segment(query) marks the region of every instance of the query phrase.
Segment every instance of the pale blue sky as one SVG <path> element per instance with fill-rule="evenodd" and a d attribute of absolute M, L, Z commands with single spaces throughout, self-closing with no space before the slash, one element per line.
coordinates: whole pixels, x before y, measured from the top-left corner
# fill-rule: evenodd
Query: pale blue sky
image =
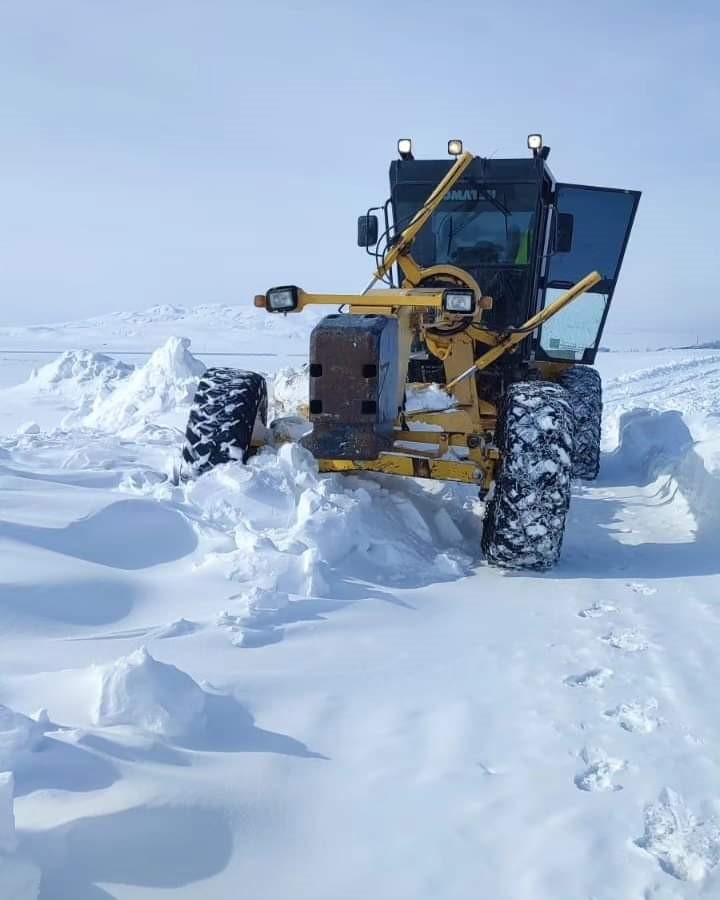
<path fill-rule="evenodd" d="M 60 320 L 159 303 L 246 302 L 272 284 L 296 282 L 309 289 L 350 291 L 366 284 L 371 260 L 355 247 L 355 216 L 387 194 L 387 168 L 398 136 L 413 136 L 418 155 L 444 157 L 447 138 L 458 136 L 478 155 L 523 156 L 528 131 L 542 131 L 552 148 L 552 171 L 562 180 L 641 189 L 644 194 L 613 310 L 613 329 L 635 328 L 654 316 L 653 328 L 676 326 L 720 338 L 720 302 L 717 282 L 720 133 L 720 14 L 712 0 L 489 2 L 262 0 L 0 0 L 0 141 L 2 164 L 0 324 Z"/>

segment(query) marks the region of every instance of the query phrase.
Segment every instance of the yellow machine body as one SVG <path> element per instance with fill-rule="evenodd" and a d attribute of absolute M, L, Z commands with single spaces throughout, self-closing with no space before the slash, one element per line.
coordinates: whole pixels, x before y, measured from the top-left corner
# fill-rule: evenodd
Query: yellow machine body
<path fill-rule="evenodd" d="M 363 294 L 314 294 L 296 288 L 297 302 L 292 312 L 299 312 L 311 304 L 346 308 L 353 315 L 380 315 L 397 319 L 399 371 L 407 371 L 413 338 L 420 336 L 430 351 L 443 362 L 447 382 L 442 387 L 452 398 L 447 410 L 402 412 L 395 423 L 393 447 L 372 460 L 318 459 L 320 470 L 326 472 L 372 471 L 418 478 L 429 478 L 475 484 L 486 492 L 494 482 L 500 454 L 494 440 L 498 414 L 497 405 L 481 395 L 477 374 L 505 354 L 512 353 L 543 324 L 603 279 L 599 272 L 592 272 L 521 326 L 503 335 L 484 327 L 483 316 L 493 306 L 493 298 L 484 296 L 474 278 L 462 269 L 451 265 L 422 268 L 410 254 L 413 240 L 475 157 L 467 152 L 461 155 L 396 241 Z M 470 325 L 458 333 L 452 333 L 461 317 L 442 308 L 444 295 L 453 285 L 473 292 L 475 308 Z M 404 276 L 403 287 L 374 289 L 374 285 L 397 263 Z M 544 379 L 555 381 L 572 362 L 537 365 Z M 268 294 L 255 297 L 256 306 L 269 308 Z M 401 383 L 397 406 L 404 409 L 404 394 L 409 385 Z M 425 313 L 433 311 L 432 333 L 427 332 Z M 429 386 L 417 384 L 412 387 L 416 398 Z"/>

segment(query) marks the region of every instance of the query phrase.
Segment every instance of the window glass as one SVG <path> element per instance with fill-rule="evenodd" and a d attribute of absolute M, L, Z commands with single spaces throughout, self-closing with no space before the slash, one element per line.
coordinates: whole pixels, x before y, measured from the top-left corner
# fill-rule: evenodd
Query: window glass
<path fill-rule="evenodd" d="M 547 355 L 559 359 L 582 360 L 585 350 L 595 348 L 607 301 L 607 296 L 594 293 L 585 293 L 543 325 L 540 338 L 540 345 Z M 546 307 L 552 304 L 564 291 L 560 289 L 548 289 L 546 293 Z"/>
<path fill-rule="evenodd" d="M 576 282 L 593 270 L 599 271 L 605 280 L 612 282 L 616 280 L 628 226 L 636 203 L 636 195 L 631 192 L 561 185 L 558 192 L 557 208 L 560 213 L 571 213 L 575 217 L 571 252 L 557 253 L 551 257 L 549 272 L 549 283 L 557 282 L 571 284 Z"/>
<path fill-rule="evenodd" d="M 527 266 L 531 261 L 531 252 L 534 235 L 538 187 L 534 184 L 480 184 L 463 182 L 448 193 L 428 223 L 419 234 L 413 248 L 413 255 L 420 264 L 426 266 L 441 263 L 448 263 L 471 269 L 477 266 Z M 398 230 L 403 229 L 427 198 L 433 187 L 423 184 L 403 184 L 398 187 L 395 202 Z"/>

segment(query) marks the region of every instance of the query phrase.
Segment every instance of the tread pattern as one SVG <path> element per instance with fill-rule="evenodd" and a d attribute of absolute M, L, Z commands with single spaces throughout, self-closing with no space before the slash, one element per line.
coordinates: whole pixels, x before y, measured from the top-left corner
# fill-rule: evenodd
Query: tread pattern
<path fill-rule="evenodd" d="M 217 367 L 206 370 L 199 383 L 189 416 L 182 453 L 181 474 L 185 477 L 195 477 L 217 465 L 234 460 L 246 462 L 255 423 L 259 415 L 264 425 L 267 420 L 267 388 L 265 378 L 257 373 L 223 367 Z"/>
<path fill-rule="evenodd" d="M 517 383 L 508 387 L 499 416 L 497 441 L 502 457 L 493 492 L 487 504 L 483 527 L 482 548 L 488 563 L 507 568 L 547 569 L 555 565 L 559 558 L 570 500 L 574 425 L 573 412 L 568 394 L 562 386 L 548 382 L 537 381 Z"/>
<path fill-rule="evenodd" d="M 574 414 L 576 429 L 573 459 L 573 477 L 586 480 L 594 480 L 599 474 L 601 449 L 602 401 L 602 386 L 601 377 L 597 370 L 589 366 L 578 365 L 570 368 L 562 375 L 559 382 L 569 393 Z"/>

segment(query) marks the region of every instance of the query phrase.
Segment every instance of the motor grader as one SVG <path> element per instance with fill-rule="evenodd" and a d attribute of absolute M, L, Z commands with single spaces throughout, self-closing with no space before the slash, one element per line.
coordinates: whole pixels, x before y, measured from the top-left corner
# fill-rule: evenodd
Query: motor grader
<path fill-rule="evenodd" d="M 487 159 L 465 152 L 457 139 L 448 143 L 449 160 L 416 160 L 410 139 L 398 141 L 399 158 L 390 165 L 390 197 L 381 207 L 371 208 L 358 219 L 358 244 L 374 257 L 375 271 L 368 287 L 358 294 L 314 294 L 294 285 L 272 287 L 254 301 L 270 315 L 296 314 L 314 303 L 337 308 L 315 326 L 310 337 L 308 421 L 300 441 L 314 456 L 321 472 L 379 472 L 391 475 L 454 481 L 475 485 L 487 499 L 481 545 L 488 563 L 509 568 L 548 568 L 559 559 L 573 478 L 593 479 L 600 462 L 601 384 L 595 361 L 640 196 L 639 192 L 556 182 L 548 166 L 549 149 L 539 135 L 529 135 L 526 159 Z M 267 427 L 267 387 L 261 374 L 213 367 L 201 379 L 187 428 L 182 465 L 187 477 L 229 461 L 245 462 L 263 442 L 284 440 L 290 432 L 278 420 Z"/>

